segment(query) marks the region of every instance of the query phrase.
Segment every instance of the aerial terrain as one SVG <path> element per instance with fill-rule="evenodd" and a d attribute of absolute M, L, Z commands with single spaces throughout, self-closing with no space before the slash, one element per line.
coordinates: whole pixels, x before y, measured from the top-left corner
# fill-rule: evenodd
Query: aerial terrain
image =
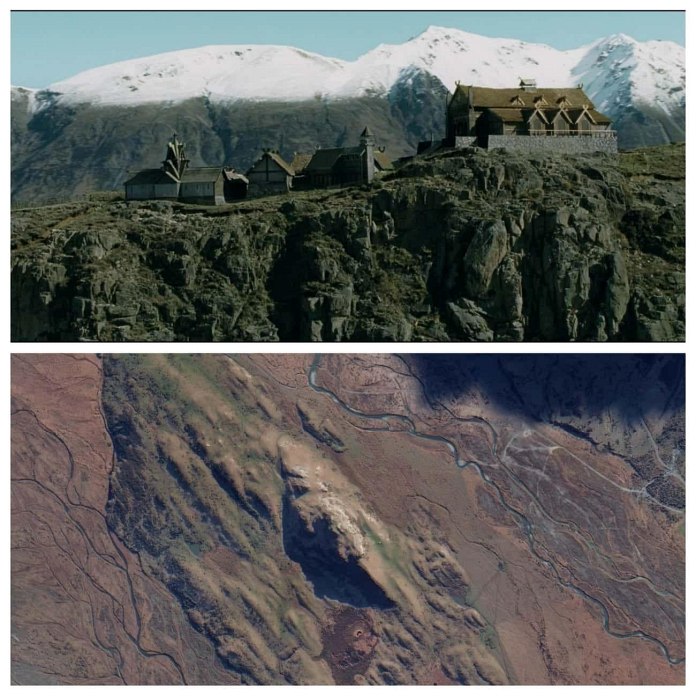
<path fill-rule="evenodd" d="M 684 357 L 679 355 L 446 355 L 260 355 L 16 355 L 12 357 L 11 568 L 11 679 L 22 684 L 684 684 L 684 522 L 685 502 Z"/>
<path fill-rule="evenodd" d="M 132 172 L 158 165 L 166 140 L 174 129 L 185 140 L 192 166 L 228 164 L 244 172 L 265 148 L 276 148 L 290 161 L 294 152 L 349 145 L 367 124 L 392 158 L 413 154 L 419 141 L 444 135 L 444 103 L 459 82 L 465 85 L 514 88 L 521 77 L 534 79 L 540 87 L 573 87 L 581 83 L 598 110 L 612 118 L 621 149 L 678 142 L 685 140 L 685 47 L 669 41 L 638 41 L 624 34 L 601 37 L 587 45 L 565 51 L 512 38 L 491 38 L 451 28 L 433 26 L 400 45 L 381 44 L 353 61 L 340 60 L 288 46 L 262 45 L 203 46 L 100 66 L 38 89 L 14 85 L 11 90 L 11 199 L 21 202 L 49 201 L 93 191 L 119 189 Z"/>

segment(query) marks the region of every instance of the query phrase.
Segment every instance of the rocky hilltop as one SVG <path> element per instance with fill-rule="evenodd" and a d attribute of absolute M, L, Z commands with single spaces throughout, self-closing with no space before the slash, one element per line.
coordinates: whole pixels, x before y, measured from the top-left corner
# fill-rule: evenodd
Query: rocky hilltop
<path fill-rule="evenodd" d="M 165 202 L 125 202 L 116 196 L 93 196 L 90 200 L 14 211 L 12 218 L 12 340 L 386 341 L 499 340 L 682 340 L 684 335 L 684 233 L 685 225 L 684 146 L 661 146 L 610 157 L 600 154 L 569 157 L 461 150 L 431 159 L 418 159 L 371 186 L 279 196 L 212 208 Z"/>
<path fill-rule="evenodd" d="M 490 38 L 451 28 L 433 26 L 402 44 L 381 44 L 353 61 L 343 61 L 289 46 L 255 45 L 214 45 L 163 53 L 94 68 L 39 89 L 12 87 L 12 200 L 36 202 L 119 186 L 136 171 L 159 162 L 164 141 L 174 129 L 183 137 L 193 164 L 216 166 L 226 163 L 245 171 L 266 147 L 273 147 L 291 160 L 294 151 L 349 145 L 367 123 L 392 157 L 411 154 L 418 142 L 444 133 L 444 104 L 458 83 L 492 87 L 511 87 L 522 77 L 536 80 L 540 86 L 557 87 L 583 84 L 596 108 L 611 117 L 621 149 L 680 142 L 685 139 L 685 63 L 683 46 L 669 41 L 638 41 L 623 34 L 604 37 L 584 46 L 565 51 L 508 38 Z"/>

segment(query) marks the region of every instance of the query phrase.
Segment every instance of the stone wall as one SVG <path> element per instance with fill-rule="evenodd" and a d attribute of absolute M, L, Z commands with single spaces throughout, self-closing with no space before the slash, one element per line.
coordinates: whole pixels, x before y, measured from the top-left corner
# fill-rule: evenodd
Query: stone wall
<path fill-rule="evenodd" d="M 601 151 L 610 154 L 614 154 L 618 152 L 616 137 L 596 136 L 563 136 L 559 137 L 547 136 L 490 135 L 488 141 L 488 149 L 491 150 L 504 148 L 510 150 L 520 152 L 530 152 L 549 151 L 570 154 Z"/>

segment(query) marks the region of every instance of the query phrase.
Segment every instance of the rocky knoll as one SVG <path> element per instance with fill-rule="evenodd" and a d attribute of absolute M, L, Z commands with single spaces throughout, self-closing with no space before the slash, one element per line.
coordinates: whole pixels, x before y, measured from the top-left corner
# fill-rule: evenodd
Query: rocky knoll
<path fill-rule="evenodd" d="M 17 210 L 12 215 L 12 336 L 14 340 L 280 340 L 291 341 L 384 340 L 593 340 L 681 340 L 684 335 L 684 257 L 685 203 L 683 146 L 664 146 L 609 157 L 601 154 L 570 157 L 462 150 L 429 159 L 418 159 L 369 187 L 290 194 L 210 209 L 160 201 L 133 203 L 106 196 L 55 206 Z"/>

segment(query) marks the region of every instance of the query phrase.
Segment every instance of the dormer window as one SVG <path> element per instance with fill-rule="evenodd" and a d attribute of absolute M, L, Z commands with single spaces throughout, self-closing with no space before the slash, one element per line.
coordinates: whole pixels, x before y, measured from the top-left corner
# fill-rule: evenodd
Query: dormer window
<path fill-rule="evenodd" d="M 568 108 L 573 105 L 571 103 L 566 96 L 561 96 L 557 101 L 558 106 L 563 109 Z"/>
<path fill-rule="evenodd" d="M 540 108 L 544 106 L 545 106 L 549 105 L 543 96 L 539 96 L 534 99 L 534 104 L 536 108 Z"/>
<path fill-rule="evenodd" d="M 525 105 L 523 100 L 522 99 L 519 95 L 516 95 L 511 101 L 512 106 L 522 107 Z"/>

